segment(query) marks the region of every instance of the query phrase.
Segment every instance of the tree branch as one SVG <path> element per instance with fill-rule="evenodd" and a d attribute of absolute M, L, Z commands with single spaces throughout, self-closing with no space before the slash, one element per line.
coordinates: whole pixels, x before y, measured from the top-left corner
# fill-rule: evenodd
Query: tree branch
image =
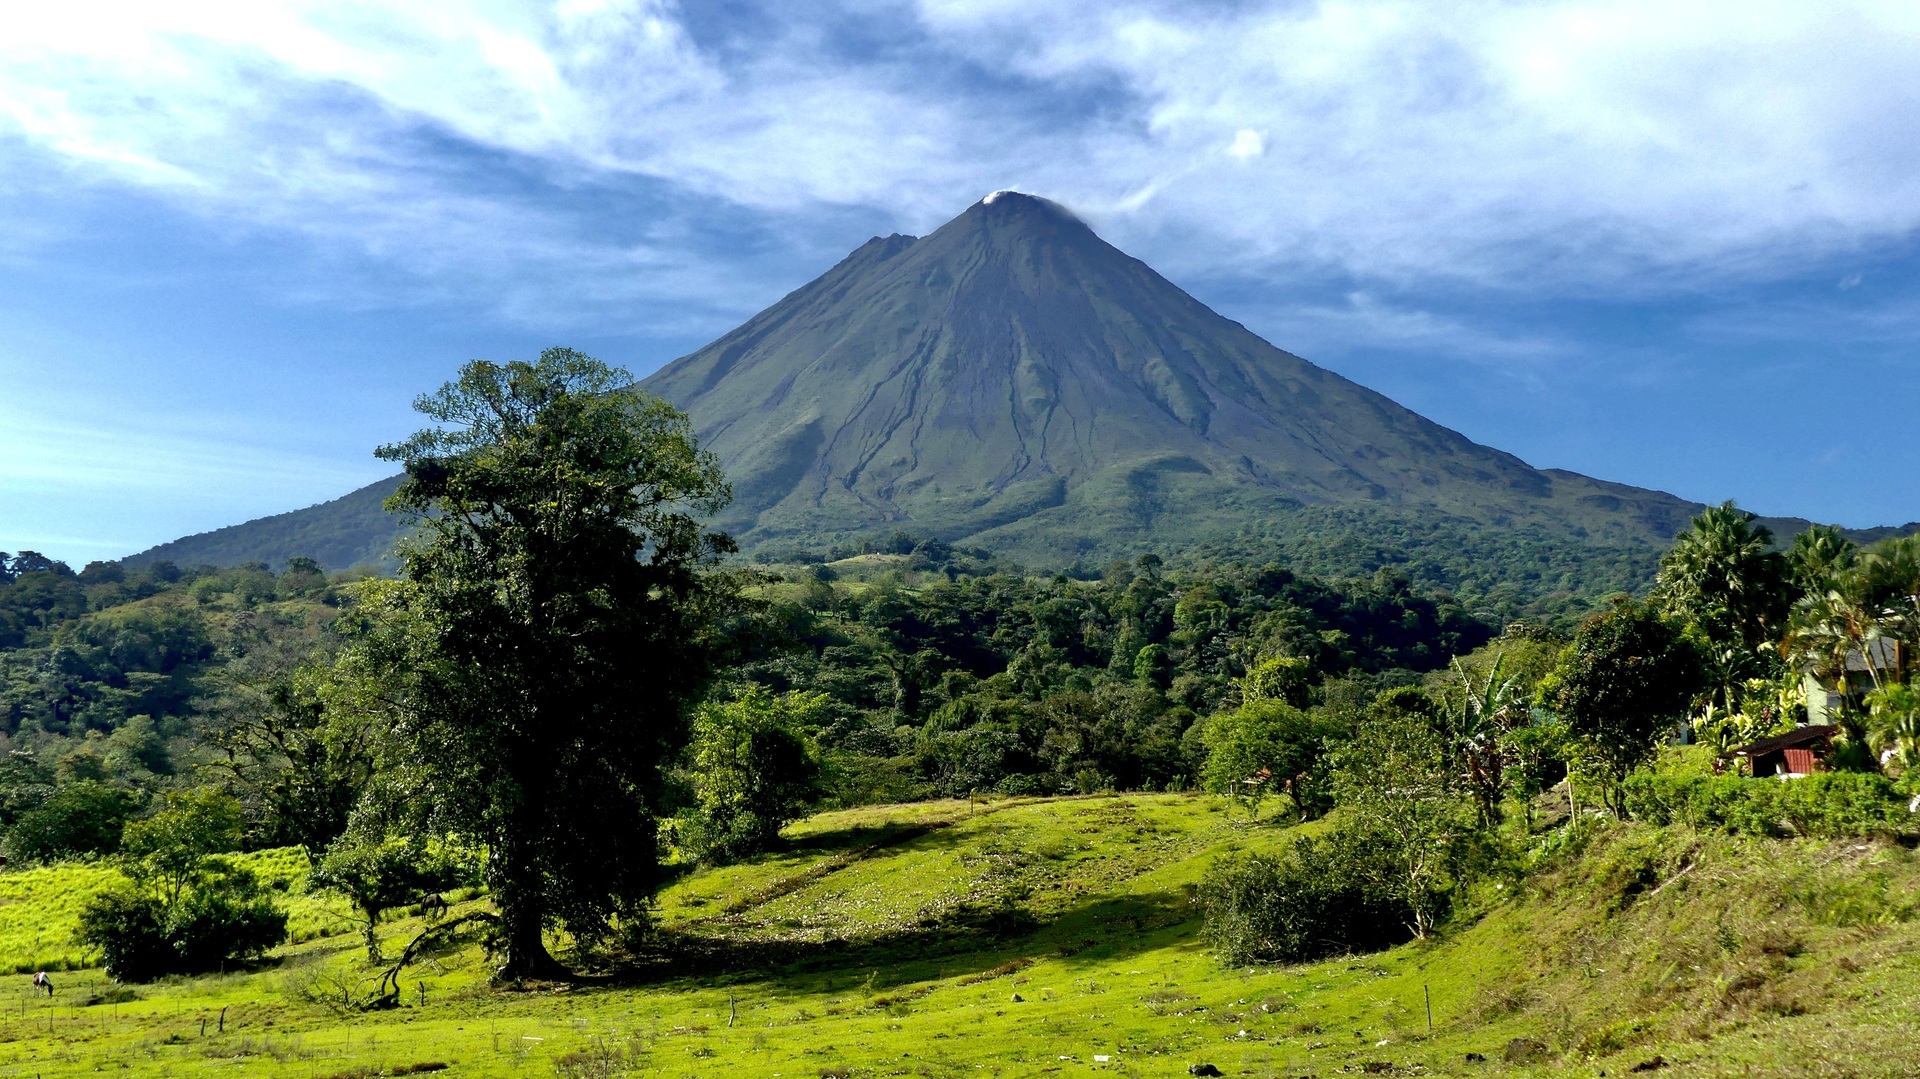
<path fill-rule="evenodd" d="M 392 965 L 382 972 L 376 984 L 374 993 L 356 1004 L 360 1010 L 378 1010 L 399 1006 L 401 976 L 406 966 L 413 962 L 432 939 L 451 935 L 452 930 L 468 924 L 480 923 L 499 925 L 499 915 L 485 911 L 476 911 L 426 927 L 409 942 Z"/>

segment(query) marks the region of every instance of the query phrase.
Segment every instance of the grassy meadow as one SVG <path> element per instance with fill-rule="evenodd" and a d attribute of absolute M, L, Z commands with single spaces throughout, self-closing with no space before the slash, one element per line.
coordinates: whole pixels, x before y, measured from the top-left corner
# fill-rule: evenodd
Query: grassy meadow
<path fill-rule="evenodd" d="M 1487 883 L 1436 939 L 1379 953 L 1293 967 L 1222 969 L 1201 943 L 1199 894 L 1217 858 L 1284 843 L 1290 829 L 1208 796 L 1170 794 L 917 803 L 824 813 L 790 828 L 787 850 L 745 864 L 687 874 L 660 895 L 657 933 L 639 968 L 618 980 L 494 990 L 477 940 L 456 941 L 408 970 L 403 1007 L 378 1013 L 349 1012 L 338 1001 L 372 971 L 340 902 L 303 892 L 298 851 L 251 854 L 257 872 L 285 886 L 295 940 L 259 969 L 121 988 L 89 968 L 69 937 L 78 903 L 110 873 L 86 864 L 0 873 L 0 968 L 57 968 L 55 998 L 33 997 L 24 972 L 0 987 L 0 1075 L 130 1074 L 361 1077 L 439 1072 L 479 1076 L 754 1076 L 1183 1075 L 1205 1063 L 1228 1075 L 1445 1074 L 1910 1076 L 1920 1055 L 1920 863 L 1897 843 L 1737 839 L 1595 821 L 1543 837 L 1532 876 Z M 390 954 L 421 925 L 405 916 L 382 925 Z M 1506 1060 L 1513 1038 L 1539 1044 L 1531 1059 Z"/>

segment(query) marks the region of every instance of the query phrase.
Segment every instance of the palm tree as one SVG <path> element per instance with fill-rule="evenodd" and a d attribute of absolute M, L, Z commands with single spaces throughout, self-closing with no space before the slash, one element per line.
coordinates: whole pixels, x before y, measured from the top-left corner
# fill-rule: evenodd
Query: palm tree
<path fill-rule="evenodd" d="M 1695 626 L 1707 638 L 1714 703 L 1733 710 L 1739 686 L 1747 679 L 1767 673 L 1764 652 L 1788 611 L 1787 561 L 1772 549 L 1773 533 L 1730 501 L 1699 513 L 1662 558 L 1653 598 L 1663 613 L 1681 618 Z"/>
<path fill-rule="evenodd" d="M 1893 677 L 1897 680 L 1903 676 L 1907 658 L 1920 644 L 1920 536 L 1907 536 L 1881 542 L 1864 554 L 1853 574 L 1859 578 L 1856 590 L 1875 611 L 1884 635 L 1898 641 L 1906 655 L 1899 649 L 1890 657 Z"/>
<path fill-rule="evenodd" d="M 1756 517 L 1729 501 L 1702 511 L 1662 558 L 1654 595 L 1665 613 L 1687 617 L 1710 629 L 1730 630 L 1751 648 L 1763 643 L 1784 612 L 1786 562 L 1774 549 L 1772 531 L 1755 523 Z"/>
<path fill-rule="evenodd" d="M 1785 555 L 1788 577 L 1797 591 L 1803 594 L 1827 590 L 1843 574 L 1854 566 L 1859 557 L 1859 547 L 1845 536 L 1836 525 L 1814 525 L 1796 536 Z"/>
<path fill-rule="evenodd" d="M 1920 537 L 1905 537 L 1880 544 L 1831 570 L 1826 587 L 1806 594 L 1795 605 L 1781 647 L 1785 656 L 1824 681 L 1839 687 L 1842 705 L 1840 717 L 1850 736 L 1862 736 L 1847 680 L 1849 660 L 1865 671 L 1876 693 L 1901 683 L 1907 659 L 1920 639 Z"/>

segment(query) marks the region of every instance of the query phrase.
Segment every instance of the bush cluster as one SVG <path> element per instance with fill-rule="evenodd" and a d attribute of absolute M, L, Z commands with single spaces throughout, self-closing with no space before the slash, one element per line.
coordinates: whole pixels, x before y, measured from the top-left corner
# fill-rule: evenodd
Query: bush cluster
<path fill-rule="evenodd" d="M 1835 772 L 1779 782 L 1730 776 L 1673 775 L 1642 771 L 1628 778 L 1622 787 L 1629 815 L 1653 824 L 1681 823 L 1707 830 L 1758 836 L 1798 836 L 1834 838 L 1905 832 L 1920 829 L 1920 815 L 1913 814 L 1892 780 L 1880 774 Z"/>
<path fill-rule="evenodd" d="M 119 981 L 141 982 L 169 974 L 203 973 L 222 969 L 231 961 L 255 958 L 286 939 L 287 918 L 252 872 L 224 856 L 240 847 L 243 811 L 236 800 L 215 790 L 170 792 L 155 815 L 126 825 L 120 860 L 125 883 L 90 900 L 82 910 L 77 938 L 85 945 L 99 950 L 108 973 Z"/>
<path fill-rule="evenodd" d="M 730 701 L 709 701 L 697 709 L 688 763 L 694 804 L 682 813 L 677 823 L 680 843 L 702 861 L 720 865 L 773 848 L 782 827 L 802 817 L 820 794 L 821 765 L 812 735 L 826 709 L 824 695 L 792 692 L 777 697 L 760 687 L 748 685 Z"/>
<path fill-rule="evenodd" d="M 122 982 L 147 982 L 168 974 L 190 974 L 219 970 L 231 961 L 256 958 L 286 939 L 287 915 L 248 877 L 223 888 L 201 888 L 170 904 L 142 889 L 130 887 L 106 891 L 83 908 L 78 935 L 82 942 L 100 950 L 107 974 Z"/>
<path fill-rule="evenodd" d="M 1322 836 L 1297 839 L 1288 851 L 1273 857 L 1252 856 L 1223 864 L 1205 893 L 1206 918 L 1203 936 L 1223 963 L 1234 965 L 1257 962 L 1304 962 L 1331 955 L 1380 950 L 1414 937 L 1415 907 L 1393 883 L 1392 846 L 1353 828 L 1342 828 Z M 1424 898 L 1431 905 L 1445 906 L 1445 893 Z"/>

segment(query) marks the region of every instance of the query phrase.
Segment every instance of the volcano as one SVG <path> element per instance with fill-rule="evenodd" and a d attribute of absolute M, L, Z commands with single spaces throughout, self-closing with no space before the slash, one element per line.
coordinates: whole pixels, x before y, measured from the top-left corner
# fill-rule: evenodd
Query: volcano
<path fill-rule="evenodd" d="M 985 198 L 931 235 L 875 237 L 826 273 L 714 343 L 661 369 L 642 384 L 686 411 L 735 484 L 735 502 L 720 523 L 753 544 L 813 541 L 891 527 L 1031 554 L 1114 550 L 1243 533 L 1248 519 L 1317 504 L 1391 506 L 1483 522 L 1523 522 L 1601 542 L 1667 542 L 1697 507 L 1669 495 L 1537 468 L 1434 423 L 1370 390 L 1275 347 L 1107 243 L 1064 207 L 1031 195 L 1003 192 Z"/>
<path fill-rule="evenodd" d="M 874 237 L 825 273 L 706 347 L 670 363 L 640 383 L 687 412 L 733 483 L 735 500 L 716 522 L 753 550 L 804 548 L 898 530 L 1000 550 L 1039 564 L 1198 544 L 1229 546 L 1285 533 L 1288 519 L 1328 507 L 1354 507 L 1396 521 L 1428 519 L 1510 529 L 1592 545 L 1663 546 L 1700 506 L 1663 493 L 1537 467 L 1434 423 L 1379 394 L 1268 343 L 1109 244 L 1066 208 L 1029 194 L 991 194 L 930 235 Z M 308 554 L 332 565 L 379 558 L 396 531 L 374 497 L 389 481 L 329 504 L 178 541 L 137 557 L 220 563 Z"/>

